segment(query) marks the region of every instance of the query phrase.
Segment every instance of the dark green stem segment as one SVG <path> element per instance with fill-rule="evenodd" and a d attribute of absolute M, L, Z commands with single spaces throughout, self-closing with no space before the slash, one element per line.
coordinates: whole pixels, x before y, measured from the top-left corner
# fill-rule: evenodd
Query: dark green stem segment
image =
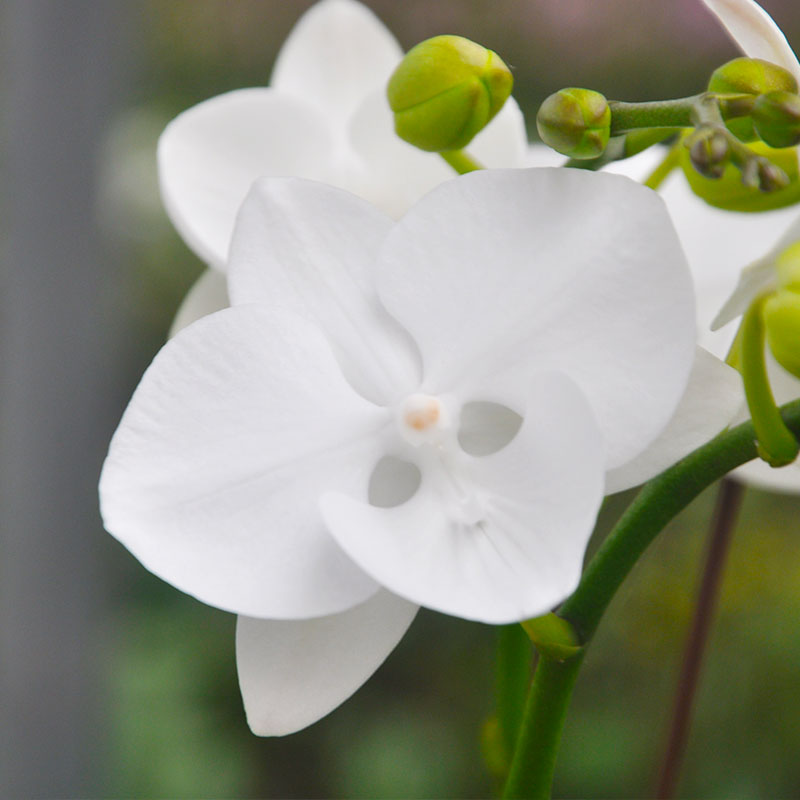
<path fill-rule="evenodd" d="M 503 797 L 518 800 L 525 798 L 549 798 L 557 755 L 557 748 L 571 695 L 584 656 L 580 654 L 561 662 L 544 657 L 540 657 L 525 707 L 523 724 L 518 737 L 515 757 L 512 762 Z M 516 756 L 521 752 L 527 755 L 526 760 Z M 535 720 L 537 724 L 526 724 L 531 720 Z"/>
<path fill-rule="evenodd" d="M 635 563 L 665 525 L 706 488 L 740 465 L 756 457 L 755 433 L 752 424 L 747 422 L 723 433 L 690 454 L 646 485 L 637 496 L 588 565 L 577 589 L 559 610 L 559 615 L 571 622 L 585 646 L 591 639 L 607 606 Z M 556 756 L 568 704 L 585 649 L 576 656 L 562 661 L 541 658 L 536 671 L 504 794 L 508 798 L 549 798 Z M 788 404 L 781 409 L 783 420 L 794 435 L 800 434 L 800 400 Z"/>
<path fill-rule="evenodd" d="M 533 647 L 528 636 L 519 624 L 501 626 L 498 631 L 496 699 L 497 714 L 506 762 L 506 768 L 513 752 L 521 723 L 524 706 L 532 675 Z"/>

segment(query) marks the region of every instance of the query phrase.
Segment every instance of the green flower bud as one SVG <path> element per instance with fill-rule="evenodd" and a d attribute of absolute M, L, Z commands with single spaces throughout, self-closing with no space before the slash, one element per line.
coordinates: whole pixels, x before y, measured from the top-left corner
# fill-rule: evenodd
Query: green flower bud
<path fill-rule="evenodd" d="M 766 61 L 741 57 L 728 62 L 720 67 L 712 74 L 708 87 L 709 91 L 718 94 L 744 94 L 759 95 L 774 91 L 798 92 L 798 83 L 791 73 L 781 67 Z M 741 140 L 747 142 L 754 141 L 758 138 L 750 117 L 730 119 L 726 124 L 730 131 Z"/>
<path fill-rule="evenodd" d="M 780 148 L 795 146 L 800 143 L 800 95 L 783 91 L 773 91 L 759 96 L 756 100 L 752 112 L 752 118 L 755 131 L 764 142 L 771 147 Z"/>
<path fill-rule="evenodd" d="M 607 100 L 603 95 L 595 91 L 577 88 L 567 88 L 549 96 L 542 104 L 537 115 L 537 129 L 543 142 L 557 151 L 572 158 L 581 159 L 595 158 L 604 152 L 610 138 L 611 113 Z"/>
<path fill-rule="evenodd" d="M 784 250 L 777 258 L 775 264 L 779 288 L 764 303 L 763 314 L 767 340 L 772 353 L 779 364 L 796 377 L 800 377 L 800 242 L 796 242 Z"/>
<path fill-rule="evenodd" d="M 795 242 L 784 250 L 777 258 L 775 262 L 779 288 L 791 291 L 800 294 L 800 242 Z"/>
<path fill-rule="evenodd" d="M 740 212 L 758 212 L 786 207 L 800 201 L 800 172 L 798 168 L 798 148 L 772 149 L 759 141 L 746 146 L 752 151 L 780 169 L 782 176 L 777 174 L 779 179 L 776 185 L 781 185 L 780 178 L 785 175 L 789 180 L 788 186 L 772 192 L 760 191 L 759 184 L 772 185 L 766 164 L 762 163 L 760 169 L 757 163 L 752 186 L 746 184 L 739 169 L 731 163 L 727 163 L 721 179 L 710 179 L 699 174 L 692 163 L 688 147 L 682 147 L 678 150 L 680 165 L 692 191 L 709 205 L 722 209 Z"/>
<path fill-rule="evenodd" d="M 709 128 L 705 128 L 697 131 L 685 140 L 685 144 L 688 148 L 691 163 L 700 174 L 708 178 L 717 179 L 722 177 L 730 156 L 730 150 L 728 138 L 722 131 Z"/>
<path fill-rule="evenodd" d="M 765 302 L 763 311 L 767 340 L 773 355 L 778 363 L 796 377 L 800 378 L 800 294 L 792 291 L 779 290 Z"/>
<path fill-rule="evenodd" d="M 387 89 L 389 105 L 394 113 L 396 133 L 404 140 L 423 150 L 435 152 L 462 149 L 496 115 L 510 95 L 513 79 L 508 68 L 497 54 L 463 37 L 444 35 L 429 39 L 413 47 L 406 55 L 390 78 Z"/>

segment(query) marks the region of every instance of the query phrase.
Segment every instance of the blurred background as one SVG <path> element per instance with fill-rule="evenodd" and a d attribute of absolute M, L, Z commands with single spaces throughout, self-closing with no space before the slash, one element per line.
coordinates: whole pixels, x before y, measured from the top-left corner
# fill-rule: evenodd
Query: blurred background
<path fill-rule="evenodd" d="M 232 616 L 202 605 L 153 577 L 101 528 L 95 486 L 108 441 L 139 377 L 162 343 L 179 302 L 202 268 L 171 227 L 159 202 L 155 165 L 157 135 L 175 114 L 222 91 L 267 83 L 278 46 L 309 3 L 305 0 L 5 0 L 0 7 L 2 38 L 1 316 L 0 565 L 0 797 L 484 797 L 494 789 L 480 755 L 479 732 L 492 707 L 495 629 L 422 611 L 404 640 L 372 680 L 341 708 L 308 730 L 284 739 L 257 739 L 247 729 L 236 684 Z M 800 501 L 748 489 L 726 574 L 687 754 L 682 796 L 712 798 L 797 796 L 800 779 Z M 684 96 L 702 89 L 712 69 L 737 53 L 698 0 L 404 0 L 366 0 L 406 48 L 431 35 L 457 32 L 496 50 L 515 69 L 515 95 L 530 121 L 543 97 L 563 86 L 591 86 L 613 99 L 642 100 Z M 666 726 L 714 492 L 704 494 L 660 536 L 616 598 L 590 651 L 569 716 L 557 776 L 557 797 L 644 797 L 650 793 Z M 795 0 L 764 0 L 764 6 L 800 48 L 800 7 Z M 595 540 L 599 540 L 630 497 L 609 502 Z"/>

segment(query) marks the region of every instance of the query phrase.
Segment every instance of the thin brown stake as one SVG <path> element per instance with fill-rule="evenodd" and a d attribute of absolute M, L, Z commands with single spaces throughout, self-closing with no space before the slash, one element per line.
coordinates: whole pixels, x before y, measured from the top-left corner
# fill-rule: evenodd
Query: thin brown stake
<path fill-rule="evenodd" d="M 697 601 L 691 629 L 686 642 L 680 676 L 677 686 L 668 741 L 658 778 L 656 797 L 660 800 L 670 800 L 674 797 L 686 748 L 693 704 L 698 684 L 704 654 L 719 592 L 723 569 L 744 492 L 742 485 L 725 477 L 720 483 L 710 533 Z"/>

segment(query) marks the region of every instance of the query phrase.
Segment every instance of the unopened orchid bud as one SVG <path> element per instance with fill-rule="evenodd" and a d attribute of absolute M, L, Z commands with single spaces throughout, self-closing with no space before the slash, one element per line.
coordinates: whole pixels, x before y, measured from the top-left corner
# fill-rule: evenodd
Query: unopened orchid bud
<path fill-rule="evenodd" d="M 720 67 L 712 74 L 708 87 L 709 91 L 718 94 L 742 94 L 759 95 L 775 91 L 798 92 L 798 83 L 793 75 L 783 68 L 764 60 L 741 57 L 728 62 Z M 747 142 L 754 141 L 758 138 L 751 116 L 729 119 L 726 124 L 730 131 L 741 140 Z"/>
<path fill-rule="evenodd" d="M 739 212 L 759 212 L 786 207 L 800 201 L 800 177 L 797 148 L 772 149 L 760 141 L 746 146 L 755 156 L 739 167 L 729 161 L 721 179 L 709 179 L 698 173 L 691 161 L 688 147 L 680 147 L 679 154 L 681 167 L 693 193 L 714 207 Z M 689 133 L 683 141 L 688 141 L 695 133 Z"/>
<path fill-rule="evenodd" d="M 765 157 L 753 157 L 741 169 L 743 185 L 768 194 L 777 192 L 789 186 L 791 180 L 782 169 Z"/>
<path fill-rule="evenodd" d="M 730 61 L 716 69 L 709 80 L 708 91 L 719 94 L 749 94 L 758 95 L 775 90 L 797 92 L 798 88 L 797 80 L 789 71 L 775 64 L 759 59 L 740 57 Z"/>
<path fill-rule="evenodd" d="M 693 166 L 700 174 L 708 178 L 717 179 L 722 177 L 730 156 L 730 150 L 728 138 L 723 131 L 708 128 L 699 130 L 687 139 L 686 145 L 689 149 L 689 155 Z"/>
<path fill-rule="evenodd" d="M 767 340 L 774 357 L 784 368 L 796 377 L 800 377 L 800 242 L 796 242 L 784 250 L 777 258 L 775 264 L 777 276 L 778 288 L 764 303 L 763 314 Z"/>
<path fill-rule="evenodd" d="M 755 130 L 759 137 L 770 147 L 781 148 L 794 146 L 800 143 L 800 96 L 794 93 L 783 91 L 773 91 L 759 96 L 756 100 L 752 112 L 752 118 Z"/>
<path fill-rule="evenodd" d="M 775 266 L 779 288 L 795 292 L 800 294 L 800 242 L 795 242 L 780 253 L 775 262 Z"/>
<path fill-rule="evenodd" d="M 588 159 L 597 157 L 603 153 L 610 139 L 611 113 L 606 97 L 595 91 L 578 88 L 566 88 L 549 96 L 542 104 L 537 115 L 537 129 L 543 142 L 560 153 L 575 159 Z"/>
<path fill-rule="evenodd" d="M 497 54 L 463 37 L 444 34 L 419 43 L 407 53 L 390 78 L 387 89 L 388 103 L 394 113 L 396 133 L 404 140 L 425 151 L 439 152 L 464 148 L 483 129 L 502 107 L 512 91 L 513 79 L 509 69 Z"/>
<path fill-rule="evenodd" d="M 794 376 L 800 378 L 800 294 L 786 290 L 778 290 L 774 295 L 767 299 L 764 305 L 764 321 L 768 343 L 773 355 L 778 363 Z"/>

